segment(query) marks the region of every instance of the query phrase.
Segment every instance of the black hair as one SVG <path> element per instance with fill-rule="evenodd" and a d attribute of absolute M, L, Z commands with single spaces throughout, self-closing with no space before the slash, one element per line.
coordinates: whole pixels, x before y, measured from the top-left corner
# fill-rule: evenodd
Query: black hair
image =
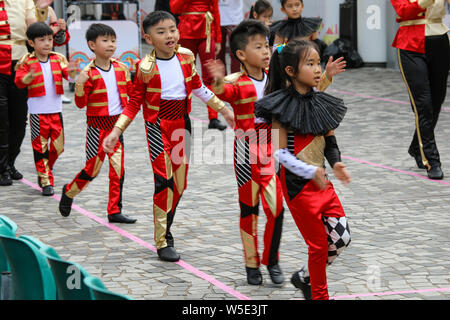
<path fill-rule="evenodd" d="M 144 33 L 149 33 L 150 28 L 162 21 L 165 20 L 173 20 L 176 24 L 176 20 L 174 16 L 170 13 L 166 11 L 155 11 L 148 14 L 143 21 L 142 25 L 143 27 Z"/>
<path fill-rule="evenodd" d="M 116 37 L 116 34 L 113 28 L 105 24 L 99 23 L 94 23 L 89 26 L 89 27 L 86 32 L 86 39 L 88 42 L 91 41 L 95 42 L 98 37 L 101 36 L 109 36 Z"/>
<path fill-rule="evenodd" d="M 258 16 L 263 13 L 267 11 L 267 10 L 271 10 L 273 13 L 273 8 L 269 1 L 265 0 L 258 0 L 251 6 L 249 16 L 250 19 L 255 19 L 254 14 L 255 14 Z"/>
<path fill-rule="evenodd" d="M 285 7 L 284 6 L 288 0 L 280 0 L 281 6 L 281 7 Z M 303 0 L 301 0 L 300 1 L 303 5 Z"/>
<path fill-rule="evenodd" d="M 42 22 L 35 22 L 30 25 L 27 29 L 26 34 L 28 39 L 33 41 L 37 38 L 49 35 L 53 35 L 53 30 L 46 24 Z"/>
<path fill-rule="evenodd" d="M 265 91 L 266 95 L 277 90 L 287 88 L 292 83 L 292 79 L 286 74 L 285 68 L 289 66 L 293 68 L 295 75 L 298 72 L 300 63 L 301 63 L 312 49 L 318 50 L 317 46 L 313 41 L 291 39 L 288 43 L 282 50 L 280 54 L 277 49 L 272 56 L 269 68 L 268 81 Z"/>
<path fill-rule="evenodd" d="M 243 21 L 237 26 L 233 30 L 230 36 L 230 49 L 235 58 L 239 60 L 236 54 L 237 50 L 245 50 L 245 48 L 248 44 L 251 37 L 257 35 L 261 35 L 265 37 L 269 37 L 269 30 L 261 21 L 252 19 L 248 19 Z"/>

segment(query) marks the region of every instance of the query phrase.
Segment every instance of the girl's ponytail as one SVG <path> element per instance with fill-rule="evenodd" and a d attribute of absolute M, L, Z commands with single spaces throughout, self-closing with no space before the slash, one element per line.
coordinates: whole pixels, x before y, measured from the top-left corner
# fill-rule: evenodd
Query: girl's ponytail
<path fill-rule="evenodd" d="M 272 56 L 269 67 L 268 77 L 268 81 L 265 90 L 265 96 L 275 91 L 286 88 L 288 79 L 285 77 L 287 76 L 284 70 L 281 66 L 280 61 L 280 53 L 276 49 Z"/>

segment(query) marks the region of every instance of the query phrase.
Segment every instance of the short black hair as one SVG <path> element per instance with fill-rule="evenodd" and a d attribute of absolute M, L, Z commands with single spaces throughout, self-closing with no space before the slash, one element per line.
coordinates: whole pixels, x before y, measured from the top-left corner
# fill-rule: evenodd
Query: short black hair
<path fill-rule="evenodd" d="M 42 22 L 35 22 L 30 25 L 27 29 L 26 34 L 28 39 L 33 41 L 37 38 L 49 35 L 53 35 L 53 30 L 46 24 Z"/>
<path fill-rule="evenodd" d="M 287 0 L 280 0 L 281 6 L 282 7 L 284 8 L 285 3 L 286 5 Z M 301 0 L 300 1 L 303 5 L 303 0 Z"/>
<path fill-rule="evenodd" d="M 248 44 L 250 38 L 256 35 L 261 35 L 265 37 L 269 37 L 269 30 L 261 21 L 252 19 L 248 19 L 241 22 L 232 32 L 230 36 L 230 49 L 233 55 L 237 58 L 236 54 L 237 50 L 245 50 L 245 48 Z"/>
<path fill-rule="evenodd" d="M 144 33 L 149 33 L 150 28 L 162 21 L 165 20 L 173 20 L 176 24 L 176 20 L 175 18 L 171 13 L 164 11 L 155 11 L 148 14 L 143 21 L 142 25 L 143 27 Z"/>
<path fill-rule="evenodd" d="M 105 24 L 99 23 L 94 23 L 89 26 L 89 27 L 86 32 L 86 39 L 88 42 L 91 41 L 95 42 L 98 37 L 101 36 L 109 36 L 116 37 L 116 34 L 113 28 Z"/>

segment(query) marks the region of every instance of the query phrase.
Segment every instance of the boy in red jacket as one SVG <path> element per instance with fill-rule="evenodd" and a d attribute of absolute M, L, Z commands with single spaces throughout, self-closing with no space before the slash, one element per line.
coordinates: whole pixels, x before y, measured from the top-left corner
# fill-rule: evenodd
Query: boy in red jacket
<path fill-rule="evenodd" d="M 99 173 L 106 154 L 102 147 L 103 140 L 111 131 L 127 103 L 128 95 L 131 91 L 132 85 L 129 71 L 126 65 L 112 57 L 116 49 L 116 33 L 111 27 L 100 23 L 91 25 L 86 33 L 86 39 L 89 47 L 95 54 L 95 59 L 82 70 L 76 82 L 75 91 L 75 102 L 78 108 L 86 107 L 87 121 L 86 166 L 79 172 L 71 183 L 64 185 L 59 206 L 60 214 L 66 217 L 70 214 L 73 198 L 81 192 Z M 122 214 L 122 191 L 124 179 L 124 150 L 123 137 L 121 136 L 113 147 L 113 152 L 109 153 L 109 200 L 107 209 L 109 222 L 126 223 L 134 223 L 137 219 L 132 219 Z"/>
<path fill-rule="evenodd" d="M 41 22 L 31 24 L 27 30 L 28 43 L 34 49 L 33 53 L 28 53 L 17 63 L 15 81 L 18 88 L 28 88 L 28 109 L 30 116 L 31 137 L 36 169 L 38 174 L 38 183 L 42 190 L 42 195 L 47 196 L 53 195 L 54 178 L 52 172 L 53 165 L 64 149 L 64 135 L 62 113 L 63 78 L 69 81 L 69 66 L 66 58 L 62 55 L 51 51 L 53 43 L 53 32 L 50 27 Z M 71 79 L 75 77 L 76 69 L 72 63 L 70 67 Z"/>
<path fill-rule="evenodd" d="M 191 98 L 193 93 L 206 104 L 222 114 L 232 128 L 234 127 L 233 112 L 206 87 L 202 83 L 195 67 L 195 57 L 191 51 L 181 47 L 177 44 L 179 36 L 174 16 L 164 11 L 154 11 L 144 19 L 143 24 L 146 42 L 154 47 L 151 53 L 146 55 L 136 66 L 136 75 L 134 81 L 134 88 L 128 104 L 116 124 L 110 135 L 104 140 L 103 147 L 107 152 L 111 151 L 117 140 L 143 106 L 143 115 L 145 122 L 148 142 L 155 183 L 155 189 L 153 198 L 154 234 L 158 255 L 161 260 L 175 262 L 181 258 L 174 247 L 174 241 L 170 228 L 172 224 L 177 206 L 186 187 L 187 182 L 190 136 L 191 127 L 189 115 L 191 108 Z"/>

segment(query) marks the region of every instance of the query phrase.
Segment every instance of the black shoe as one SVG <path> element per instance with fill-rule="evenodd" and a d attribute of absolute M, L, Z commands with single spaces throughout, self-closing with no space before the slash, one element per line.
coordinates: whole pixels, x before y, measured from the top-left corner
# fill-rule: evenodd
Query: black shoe
<path fill-rule="evenodd" d="M 420 155 L 417 155 L 413 156 L 416 162 L 418 168 L 421 169 L 426 169 L 426 168 L 422 161 L 422 157 Z"/>
<path fill-rule="evenodd" d="M 247 280 L 248 284 L 253 285 L 261 285 L 262 283 L 262 275 L 259 269 L 260 268 L 254 268 L 246 267 L 247 276 Z"/>
<path fill-rule="evenodd" d="M 309 277 L 307 277 L 303 279 L 303 277 L 300 277 L 299 272 L 295 272 L 292 276 L 290 282 L 297 288 L 301 290 L 304 296 L 305 300 L 312 300 L 312 295 L 311 286 L 309 283 Z"/>
<path fill-rule="evenodd" d="M 112 214 L 108 215 L 108 221 L 111 223 L 115 222 L 118 223 L 122 223 L 131 224 L 136 222 L 137 220 L 138 219 L 134 219 L 127 217 L 127 216 L 120 213 L 115 213 L 117 214 Z"/>
<path fill-rule="evenodd" d="M 208 129 L 216 129 L 221 130 L 221 131 L 226 129 L 227 127 L 227 126 L 223 124 L 217 119 L 211 119 L 208 126 Z"/>
<path fill-rule="evenodd" d="M 444 175 L 442 171 L 440 166 L 438 165 L 434 165 L 436 166 L 431 166 L 431 168 L 427 173 L 429 179 L 439 180 L 443 179 Z"/>
<path fill-rule="evenodd" d="M 72 203 L 73 203 L 73 198 L 69 198 L 65 193 L 65 190 L 67 186 L 67 184 L 63 186 L 62 192 L 61 199 L 59 203 L 59 210 L 62 216 L 66 217 L 70 215 Z"/>
<path fill-rule="evenodd" d="M 50 196 L 54 195 L 54 188 L 50 185 L 43 187 L 42 190 L 42 195 L 45 196 Z"/>
<path fill-rule="evenodd" d="M 271 279 L 274 284 L 281 284 L 283 283 L 285 279 L 283 275 L 282 271 L 279 265 L 280 264 L 278 264 L 271 266 L 267 266 L 268 271 Z"/>
<path fill-rule="evenodd" d="M 164 247 L 166 248 L 158 249 L 157 248 L 157 253 L 160 259 L 164 261 L 172 262 L 176 262 L 180 259 L 180 255 L 177 253 L 175 248 L 173 247 Z"/>
<path fill-rule="evenodd" d="M 5 170 L 4 172 L 0 174 L 0 186 L 8 186 L 12 185 L 13 182 L 11 178 L 10 174 L 8 170 Z"/>
<path fill-rule="evenodd" d="M 14 165 L 10 165 L 8 169 L 11 177 L 14 180 L 20 180 L 24 177 L 23 176 L 19 171 L 18 172 Z"/>

